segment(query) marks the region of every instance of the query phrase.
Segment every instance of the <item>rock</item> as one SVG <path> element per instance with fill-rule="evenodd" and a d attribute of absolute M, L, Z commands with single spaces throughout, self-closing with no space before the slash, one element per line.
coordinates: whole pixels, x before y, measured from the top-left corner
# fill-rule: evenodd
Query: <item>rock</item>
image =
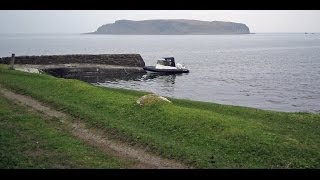
<path fill-rule="evenodd" d="M 142 106 L 146 105 L 150 105 L 158 103 L 163 103 L 161 102 L 168 103 L 172 103 L 171 101 L 164 97 L 160 96 L 156 94 L 147 94 L 149 95 L 145 95 L 141 97 L 136 101 L 137 103 L 138 104 Z"/>

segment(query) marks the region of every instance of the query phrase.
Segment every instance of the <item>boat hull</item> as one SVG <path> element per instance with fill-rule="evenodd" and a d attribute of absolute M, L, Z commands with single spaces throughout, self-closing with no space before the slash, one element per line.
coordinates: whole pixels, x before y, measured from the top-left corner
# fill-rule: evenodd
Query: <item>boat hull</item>
<path fill-rule="evenodd" d="M 146 66 L 142 68 L 145 69 L 143 70 L 159 73 L 172 74 L 183 73 L 187 73 L 190 71 L 187 69 L 156 69 L 155 66 Z"/>

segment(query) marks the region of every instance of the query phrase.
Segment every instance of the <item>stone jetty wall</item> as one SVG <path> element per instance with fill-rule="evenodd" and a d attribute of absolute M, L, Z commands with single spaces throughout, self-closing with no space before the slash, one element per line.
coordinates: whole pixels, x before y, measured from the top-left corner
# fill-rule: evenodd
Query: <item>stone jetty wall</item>
<path fill-rule="evenodd" d="M 92 83 L 109 81 L 110 80 L 121 79 L 126 80 L 140 78 L 147 72 L 142 68 L 146 65 L 142 58 L 140 54 L 101 54 L 99 55 L 69 55 L 23 56 L 15 56 L 14 67 L 20 69 L 30 68 L 45 72 L 54 76 L 62 78 L 77 79 L 85 81 Z M 0 58 L 0 63 L 5 64 L 10 64 L 11 57 Z"/>
<path fill-rule="evenodd" d="M 96 55 L 80 54 L 76 54 L 74 55 L 54 55 L 32 56 L 17 56 L 16 55 L 14 64 L 30 64 L 39 65 L 44 64 L 42 65 L 55 64 L 76 64 L 80 63 L 91 64 L 95 64 L 116 65 L 120 66 L 139 67 L 144 67 L 145 63 L 142 58 L 140 54 L 102 54 Z M 10 62 L 11 57 L 3 57 L 1 58 L 0 59 L 0 63 L 3 64 L 9 64 Z"/>

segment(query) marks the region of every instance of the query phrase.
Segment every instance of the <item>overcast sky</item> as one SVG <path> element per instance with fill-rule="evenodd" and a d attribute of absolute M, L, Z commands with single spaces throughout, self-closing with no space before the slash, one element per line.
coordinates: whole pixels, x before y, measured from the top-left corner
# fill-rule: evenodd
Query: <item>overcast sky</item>
<path fill-rule="evenodd" d="M 244 23 L 249 27 L 251 32 L 255 33 L 272 32 L 320 32 L 320 10 L 300 10 L 298 11 L 294 10 L 286 11 L 274 10 L 270 11 L 262 10 L 190 10 L 118 10 L 107 10 L 103 11 L 85 10 L 87 11 L 79 10 L 31 10 L 10 10 L 8 11 L 0 10 L 0 33 L 81 33 L 94 31 L 100 26 L 107 23 L 112 23 L 116 20 L 124 19 L 133 20 L 160 19 L 191 19 L 211 21 L 228 21 Z"/>

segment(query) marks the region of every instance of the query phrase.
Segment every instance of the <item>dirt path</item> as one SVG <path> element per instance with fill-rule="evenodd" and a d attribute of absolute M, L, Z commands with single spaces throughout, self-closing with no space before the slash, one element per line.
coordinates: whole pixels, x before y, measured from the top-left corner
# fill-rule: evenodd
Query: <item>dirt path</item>
<path fill-rule="evenodd" d="M 142 149 L 136 148 L 110 138 L 107 134 L 98 129 L 86 128 L 86 125 L 82 122 L 75 120 L 70 116 L 62 112 L 57 111 L 30 97 L 18 94 L 11 91 L 0 86 L 0 93 L 4 95 L 7 98 L 19 104 L 27 106 L 42 113 L 42 114 L 59 119 L 59 121 L 65 124 L 65 126 L 73 135 L 91 145 L 99 148 L 105 152 L 112 155 L 128 161 L 129 160 L 134 162 L 133 166 L 129 168 L 162 169 L 172 168 L 177 169 L 186 168 L 190 168 L 180 163 L 151 154 Z"/>

